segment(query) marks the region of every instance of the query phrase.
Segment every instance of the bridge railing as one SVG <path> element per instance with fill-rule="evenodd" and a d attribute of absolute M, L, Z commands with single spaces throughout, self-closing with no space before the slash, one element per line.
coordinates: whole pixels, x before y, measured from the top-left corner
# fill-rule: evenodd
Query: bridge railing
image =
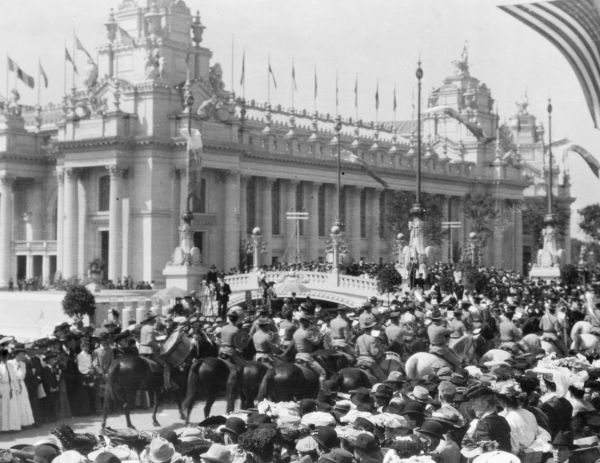
<path fill-rule="evenodd" d="M 275 281 L 275 291 L 277 292 L 278 283 L 283 283 L 290 280 L 295 281 L 309 290 L 327 291 L 333 293 L 341 293 L 369 297 L 378 294 L 377 281 L 370 278 L 343 275 L 339 275 L 339 283 L 335 273 L 303 271 L 272 271 L 267 273 L 265 281 Z M 225 276 L 225 280 L 230 286 L 232 292 L 255 291 L 259 289 L 259 281 L 256 273 L 248 273 Z"/>

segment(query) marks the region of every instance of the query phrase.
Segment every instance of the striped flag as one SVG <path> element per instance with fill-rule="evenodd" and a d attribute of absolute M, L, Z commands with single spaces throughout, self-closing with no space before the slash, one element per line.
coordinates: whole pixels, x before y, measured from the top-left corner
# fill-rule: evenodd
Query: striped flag
<path fill-rule="evenodd" d="M 8 70 L 16 73 L 17 78 L 30 88 L 34 88 L 35 84 L 33 77 L 29 75 L 22 70 L 18 64 L 9 57 L 7 57 L 8 63 Z"/>
<path fill-rule="evenodd" d="M 598 32 L 600 28 L 600 12 L 595 0 L 556 0 L 544 2 L 498 6 L 504 11 L 530 27 L 552 43 L 565 57 L 574 71 L 582 88 L 595 127 L 599 129 L 600 117 L 600 36 Z"/>
<path fill-rule="evenodd" d="M 271 65 L 270 61 L 269 59 L 268 68 L 268 72 L 273 81 L 274 87 L 277 88 L 277 84 L 276 81 Z"/>
<path fill-rule="evenodd" d="M 46 73 L 41 64 L 41 61 L 38 61 L 39 69 L 39 77 L 40 75 L 43 80 L 45 89 L 46 88 L 48 87 L 48 78 Z"/>
<path fill-rule="evenodd" d="M 89 59 L 93 61 L 93 60 L 90 54 L 85 48 L 79 39 L 76 35 L 74 35 L 76 47 L 79 50 L 85 53 Z"/>
<path fill-rule="evenodd" d="M 596 177 L 600 178 L 600 161 L 594 157 L 591 153 L 584 148 L 579 145 L 573 144 L 568 147 L 566 151 L 571 151 L 576 153 L 580 155 L 582 159 L 586 162 L 591 171 L 593 172 Z"/>
<path fill-rule="evenodd" d="M 65 46 L 65 60 L 71 63 L 74 71 L 76 73 L 78 73 L 78 70 L 74 61 L 69 52 L 67 48 Z"/>

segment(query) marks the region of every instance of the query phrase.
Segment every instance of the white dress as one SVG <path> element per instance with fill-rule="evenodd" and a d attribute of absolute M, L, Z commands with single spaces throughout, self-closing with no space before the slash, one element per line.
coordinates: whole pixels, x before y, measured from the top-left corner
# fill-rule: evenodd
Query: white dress
<path fill-rule="evenodd" d="M 18 382 L 15 370 L 11 364 L 0 362 L 0 431 L 13 431 L 21 429 L 19 408 L 17 395 L 18 391 Z"/>
<path fill-rule="evenodd" d="M 16 377 L 18 382 L 18 390 L 17 395 L 20 417 L 20 426 L 28 426 L 35 424 L 27 389 L 25 382 L 26 366 L 25 362 L 18 361 L 17 359 L 14 359 L 7 362 L 12 366 L 16 373 Z"/>

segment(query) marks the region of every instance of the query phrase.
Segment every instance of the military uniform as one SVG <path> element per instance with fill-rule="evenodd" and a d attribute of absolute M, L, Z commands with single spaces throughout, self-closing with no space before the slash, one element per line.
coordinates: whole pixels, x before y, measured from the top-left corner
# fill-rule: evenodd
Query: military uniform
<path fill-rule="evenodd" d="M 458 318 L 453 318 L 455 319 L 450 320 L 448 324 L 448 328 L 451 332 L 449 337 L 453 339 L 458 339 L 464 335 L 466 331 L 466 327 L 462 320 Z"/>
<path fill-rule="evenodd" d="M 561 323 L 556 315 L 547 312 L 541 317 L 540 324 L 540 328 L 543 332 L 542 338 L 547 339 L 554 343 L 560 350 L 563 354 L 567 354 L 567 350 L 561 337 L 561 333 L 563 328 Z"/>
<path fill-rule="evenodd" d="M 287 319 L 283 319 L 279 324 L 278 331 L 281 339 L 281 343 L 282 347 L 287 348 L 293 341 L 293 335 L 297 328 L 297 325 L 292 321 Z"/>
<path fill-rule="evenodd" d="M 317 332 L 305 328 L 301 326 L 294 332 L 293 341 L 297 352 L 294 360 L 305 363 L 319 375 L 320 382 L 325 381 L 326 373 L 322 366 L 317 363 L 312 356 L 312 354 L 316 348 L 321 343 Z"/>
<path fill-rule="evenodd" d="M 510 319 L 504 315 L 501 315 L 500 320 L 499 328 L 500 336 L 500 348 L 504 347 L 508 348 L 512 350 L 516 348 L 516 343 L 522 339 L 522 333 L 520 329 L 518 329 Z"/>
<path fill-rule="evenodd" d="M 258 361 L 264 361 L 273 362 L 273 355 L 277 354 L 279 353 L 279 349 L 273 341 L 273 335 L 259 328 L 256 332 L 252 337 L 253 343 L 256 351 L 255 360 Z"/>
<path fill-rule="evenodd" d="M 358 337 L 356 341 L 356 345 L 357 365 L 360 367 L 367 367 L 376 378 L 380 381 L 385 378 L 385 374 L 381 369 L 378 364 L 384 354 L 380 341 L 369 333 L 365 333 Z"/>
<path fill-rule="evenodd" d="M 339 315 L 331 320 L 329 325 L 330 329 L 330 335 L 332 340 L 331 345 L 334 349 L 336 348 L 341 350 L 353 357 L 353 352 L 349 341 L 352 335 L 352 329 L 350 323 L 343 316 Z"/>
<path fill-rule="evenodd" d="M 160 355 L 160 346 L 156 339 L 155 329 L 153 325 L 147 323 L 142 326 L 140 333 L 140 343 L 139 354 L 152 360 L 163 366 L 163 375 L 165 390 L 170 387 L 170 367 Z"/>
<path fill-rule="evenodd" d="M 230 360 L 237 368 L 241 368 L 244 366 L 244 362 L 238 353 L 243 349 L 244 349 L 248 341 L 248 335 L 235 324 L 230 322 L 225 326 L 223 327 L 220 335 L 221 339 L 219 350 L 219 356 L 227 360 Z"/>
<path fill-rule="evenodd" d="M 433 324 L 428 327 L 427 332 L 430 344 L 429 352 L 439 356 L 445 360 L 456 370 L 461 368 L 461 362 L 457 355 L 448 346 L 451 330 L 441 325 Z"/>

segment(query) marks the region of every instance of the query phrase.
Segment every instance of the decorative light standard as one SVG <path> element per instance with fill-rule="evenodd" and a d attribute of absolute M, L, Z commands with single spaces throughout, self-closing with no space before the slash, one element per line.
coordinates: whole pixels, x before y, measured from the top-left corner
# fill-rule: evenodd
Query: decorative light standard
<path fill-rule="evenodd" d="M 398 257 L 398 268 L 403 269 L 404 267 L 403 256 L 402 254 L 404 249 L 405 243 L 404 234 L 402 233 L 398 233 L 396 237 L 396 241 Z"/>
<path fill-rule="evenodd" d="M 340 242 L 342 235 L 342 231 L 338 224 L 336 224 L 331 227 L 330 231 L 330 235 L 332 247 L 332 270 L 336 275 L 336 283 L 339 287 L 339 248 Z"/>
<path fill-rule="evenodd" d="M 341 220 L 341 213 L 343 205 L 342 203 L 341 186 L 341 131 L 342 127 L 341 116 L 337 114 L 335 121 L 336 121 L 334 129 L 336 134 L 337 160 L 337 181 L 336 185 L 337 199 L 337 210 L 336 221 L 335 225 L 339 227 L 341 234 L 344 226 Z"/>
<path fill-rule="evenodd" d="M 262 232 L 260 227 L 254 227 L 251 234 L 252 243 L 253 259 L 253 269 L 255 272 L 258 271 L 259 265 L 259 249 L 262 244 Z"/>
<path fill-rule="evenodd" d="M 549 97 L 547 106 L 548 118 L 548 147 L 549 161 L 548 172 L 549 180 L 548 178 L 547 201 L 548 209 L 547 214 L 544 221 L 546 225 L 554 225 L 555 218 L 553 212 L 553 204 L 552 200 L 553 186 L 553 174 L 552 167 L 553 163 L 552 144 L 552 112 L 553 108 L 551 103 L 551 99 Z"/>

